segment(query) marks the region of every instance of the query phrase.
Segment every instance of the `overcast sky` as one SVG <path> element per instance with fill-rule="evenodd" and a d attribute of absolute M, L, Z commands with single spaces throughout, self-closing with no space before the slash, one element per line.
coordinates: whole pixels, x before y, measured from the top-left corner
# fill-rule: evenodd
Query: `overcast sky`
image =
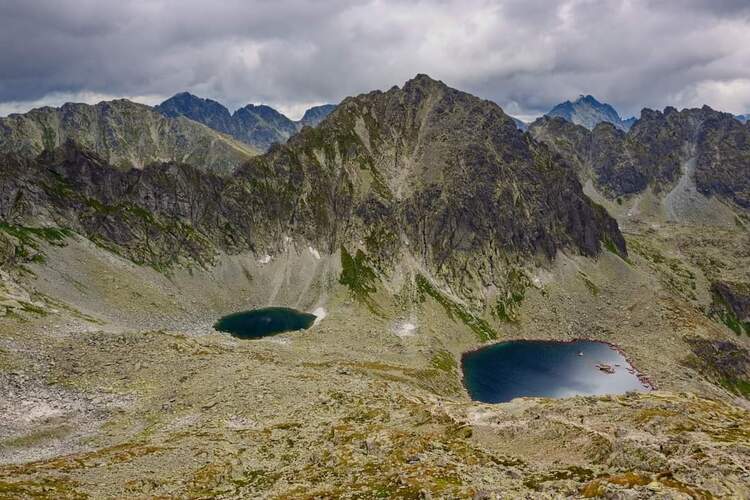
<path fill-rule="evenodd" d="M 693 106 L 704 104 L 735 113 L 750 113 L 750 0 L 309 0 L 0 0 L 0 116 L 44 104 L 58 105 L 66 101 L 92 102 L 122 96 L 152 105 L 184 89 L 220 101 L 233 109 L 248 103 L 268 103 L 297 118 L 308 105 L 339 101 L 345 96 L 401 84 L 418 73 L 425 73 L 450 85 L 498 102 L 508 113 L 527 118 L 541 114 L 557 103 L 586 93 L 613 104 L 625 116 L 637 114 L 642 107 Z"/>

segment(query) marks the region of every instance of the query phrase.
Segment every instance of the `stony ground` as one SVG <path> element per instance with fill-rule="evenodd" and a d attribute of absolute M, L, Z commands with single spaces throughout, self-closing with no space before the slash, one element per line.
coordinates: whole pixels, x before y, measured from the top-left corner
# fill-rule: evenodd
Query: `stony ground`
<path fill-rule="evenodd" d="M 491 406 L 470 401 L 460 381 L 460 353 L 481 345 L 475 334 L 434 300 L 403 300 L 398 275 L 376 297 L 379 315 L 354 300 L 338 282 L 339 260 L 304 248 L 270 260 L 248 256 L 224 258 L 214 267 L 165 274 L 136 266 L 73 236 L 65 246 L 46 249 L 46 261 L 28 266 L 25 274 L 3 274 L 5 315 L 0 326 L 0 498 L 235 497 L 286 498 L 548 498 L 605 496 L 611 498 L 750 498 L 750 404 L 696 362 L 695 340 L 732 343 L 734 360 L 747 356 L 750 338 L 740 337 L 705 315 L 706 283 L 717 276 L 747 274 L 747 232 L 739 226 L 699 233 L 674 223 L 657 230 L 636 220 L 624 226 L 631 252 L 628 262 L 608 252 L 595 261 L 560 254 L 552 267 L 535 271 L 515 322 L 493 324 L 500 338 L 593 338 L 617 344 L 659 390 L 651 393 L 555 400 L 525 398 Z M 326 312 L 324 319 L 311 330 L 243 342 L 213 331 L 210 324 L 224 313 L 273 303 Z"/>

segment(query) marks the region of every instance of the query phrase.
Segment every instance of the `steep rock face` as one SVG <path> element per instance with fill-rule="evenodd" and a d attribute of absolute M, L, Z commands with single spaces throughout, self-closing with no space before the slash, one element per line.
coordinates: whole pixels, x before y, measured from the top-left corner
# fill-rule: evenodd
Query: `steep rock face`
<path fill-rule="evenodd" d="M 228 109 L 216 101 L 200 98 L 184 91 L 153 108 L 166 117 L 177 117 L 182 116 L 203 124 L 215 130 L 229 135 L 238 140 L 262 151 L 268 150 L 272 144 L 283 143 L 304 126 L 317 126 L 334 109 L 336 105 L 325 105 L 313 107 L 306 111 L 302 119 L 296 122 L 267 105 L 247 105 L 231 114 Z"/>
<path fill-rule="evenodd" d="M 642 191 L 648 185 L 649 177 L 645 166 L 634 157 L 627 145 L 625 132 L 608 123 L 599 123 L 591 133 L 591 139 L 589 161 L 594 178 L 598 180 L 598 184 L 605 192 L 625 195 Z"/>
<path fill-rule="evenodd" d="M 632 123 L 629 121 L 623 121 L 617 112 L 611 105 L 600 102 L 590 95 L 582 96 L 574 101 L 566 101 L 555 106 L 545 115 L 549 117 L 559 117 L 577 125 L 580 125 L 591 130 L 598 124 L 604 122 L 610 123 L 622 130 L 627 130 Z"/>
<path fill-rule="evenodd" d="M 574 165 L 583 176 L 591 175 L 599 188 L 612 197 L 638 193 L 650 186 L 657 192 L 663 192 L 673 186 L 685 171 L 684 166 L 688 160 L 695 159 L 694 179 L 698 190 L 708 196 L 716 195 L 741 207 L 750 208 L 750 127 L 742 124 L 729 115 L 705 107 L 698 109 L 688 109 L 681 111 L 668 107 L 662 112 L 644 109 L 640 118 L 627 133 L 617 129 L 612 124 L 602 123 L 589 132 L 581 127 L 544 118 L 536 121 L 530 128 L 532 135 L 547 144 Z"/>
<path fill-rule="evenodd" d="M 15 260 L 16 247 L 11 237 L 4 232 L 0 231 L 0 268 L 1 268 L 10 264 Z"/>
<path fill-rule="evenodd" d="M 185 258 L 206 263 L 217 248 L 230 252 L 247 250 L 275 253 L 288 238 L 332 254 L 341 247 L 363 250 L 372 265 L 386 270 L 406 251 L 451 283 L 463 286 L 468 276 L 481 275 L 486 284 L 501 283 L 502 270 L 521 256 L 553 258 L 559 249 L 594 256 L 603 241 L 624 255 L 626 246 L 615 221 L 585 196 L 573 170 L 545 146 L 519 131 L 499 107 L 420 75 L 400 88 L 348 98 L 317 128 L 305 128 L 285 145 L 276 145 L 266 154 L 252 159 L 226 179 L 172 162 L 124 172 L 107 166 L 102 160 L 69 144 L 30 163 L 5 158 L 0 196 L 0 217 L 18 225 L 30 220 L 52 220 L 56 225 L 70 227 L 138 261 L 162 267 Z"/>
<path fill-rule="evenodd" d="M 124 100 L 115 100 L 94 105 L 78 104 L 66 104 L 59 108 L 46 107 L 33 110 L 25 114 L 16 114 L 0 119 L 0 152 L 16 153 L 28 158 L 34 158 L 45 150 L 51 150 L 72 139 L 86 149 L 95 152 L 107 162 L 120 168 L 141 168 L 150 162 L 177 161 L 191 163 L 215 172 L 228 173 L 258 152 L 254 149 L 217 132 L 205 126 L 182 117 L 171 119 L 163 116 L 147 106 Z"/>
<path fill-rule="evenodd" d="M 743 125 L 732 119 L 731 115 L 713 112 L 708 114 L 700 127 L 697 138 L 697 161 L 695 175 L 696 186 L 699 191 L 707 195 L 716 194 L 746 209 L 750 209 L 750 124 Z"/>

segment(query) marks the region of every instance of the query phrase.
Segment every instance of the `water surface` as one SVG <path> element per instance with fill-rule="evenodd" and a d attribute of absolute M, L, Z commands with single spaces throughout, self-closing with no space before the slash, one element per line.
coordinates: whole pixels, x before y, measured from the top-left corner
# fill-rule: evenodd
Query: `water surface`
<path fill-rule="evenodd" d="M 651 389 L 639 379 L 638 375 L 622 354 L 606 343 L 582 340 L 571 342 L 535 341 L 514 341 L 495 344 L 463 355 L 462 364 L 465 385 L 472 399 L 489 403 L 507 402 L 516 397 L 543 397 L 558 398 L 579 395 L 617 394 L 632 391 L 646 391 Z"/>
<path fill-rule="evenodd" d="M 229 333 L 237 338 L 248 339 L 260 338 L 284 332 L 301 330 L 309 328 L 314 322 L 317 316 L 285 307 L 267 307 L 259 309 L 235 313 L 223 317 L 213 326 L 216 330 Z"/>

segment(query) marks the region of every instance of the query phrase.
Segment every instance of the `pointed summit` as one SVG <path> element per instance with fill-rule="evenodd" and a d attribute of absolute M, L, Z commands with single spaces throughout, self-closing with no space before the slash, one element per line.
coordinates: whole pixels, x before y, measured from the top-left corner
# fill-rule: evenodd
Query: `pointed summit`
<path fill-rule="evenodd" d="M 203 124 L 217 131 L 231 135 L 231 116 L 228 109 L 216 101 L 209 99 L 200 98 L 188 92 L 182 92 L 177 94 L 155 107 L 155 110 L 165 116 L 172 118 L 183 116 L 192 120 Z"/>
<path fill-rule="evenodd" d="M 552 117 L 560 117 L 575 124 L 583 126 L 591 130 L 600 122 L 608 122 L 623 130 L 627 130 L 631 124 L 629 121 L 623 121 L 616 110 L 610 105 L 599 101 L 591 95 L 585 95 L 581 94 L 574 102 L 566 101 L 553 107 L 546 115 Z"/>

